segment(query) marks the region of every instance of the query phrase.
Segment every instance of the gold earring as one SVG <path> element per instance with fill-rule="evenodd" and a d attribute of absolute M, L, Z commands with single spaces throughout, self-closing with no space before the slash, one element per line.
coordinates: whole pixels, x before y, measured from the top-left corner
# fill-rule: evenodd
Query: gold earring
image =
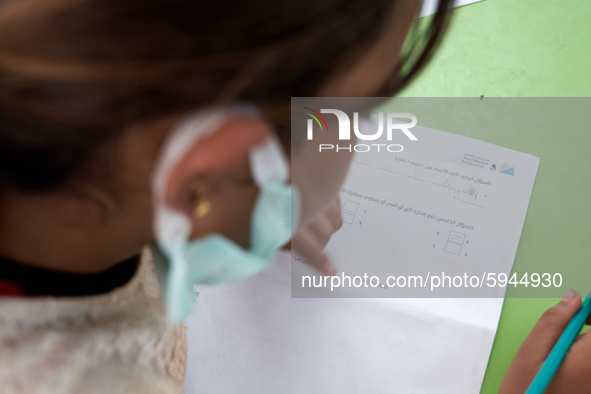
<path fill-rule="evenodd" d="M 211 204 L 206 194 L 202 189 L 198 189 L 195 193 L 193 197 L 193 216 L 200 219 L 208 215 L 211 209 Z"/>

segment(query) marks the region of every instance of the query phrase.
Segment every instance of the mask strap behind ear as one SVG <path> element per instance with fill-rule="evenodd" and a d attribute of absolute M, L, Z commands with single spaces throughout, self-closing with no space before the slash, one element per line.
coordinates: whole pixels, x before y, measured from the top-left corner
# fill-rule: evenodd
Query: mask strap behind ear
<path fill-rule="evenodd" d="M 183 159 L 189 150 L 200 140 L 215 132 L 230 118 L 240 115 L 258 116 L 259 112 L 254 106 L 243 104 L 238 104 L 227 108 L 211 109 L 205 109 L 191 114 L 182 119 L 169 134 L 165 141 L 155 168 L 152 180 L 152 190 L 156 204 L 163 204 L 167 181 L 170 174 L 179 161 Z"/>
<path fill-rule="evenodd" d="M 271 136 L 266 142 L 252 150 L 249 154 L 249 160 L 252 174 L 255 184 L 260 188 L 269 183 L 285 183 L 288 177 L 289 171 L 287 163 L 287 158 L 277 137 Z"/>

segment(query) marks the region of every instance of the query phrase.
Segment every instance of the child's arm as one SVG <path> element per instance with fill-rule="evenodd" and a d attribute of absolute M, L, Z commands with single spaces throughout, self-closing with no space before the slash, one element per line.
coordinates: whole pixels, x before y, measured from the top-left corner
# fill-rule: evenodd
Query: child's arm
<path fill-rule="evenodd" d="M 560 303 L 546 311 L 535 326 L 518 351 L 505 376 L 499 394 L 523 394 L 531 382 L 558 339 L 572 318 L 581 306 L 580 294 L 576 293 L 564 297 Z M 591 335 L 584 334 L 573 344 L 566 356 L 560 368 L 546 391 L 547 394 L 560 393 L 576 394 L 581 393 L 589 393 L 591 389 Z"/>

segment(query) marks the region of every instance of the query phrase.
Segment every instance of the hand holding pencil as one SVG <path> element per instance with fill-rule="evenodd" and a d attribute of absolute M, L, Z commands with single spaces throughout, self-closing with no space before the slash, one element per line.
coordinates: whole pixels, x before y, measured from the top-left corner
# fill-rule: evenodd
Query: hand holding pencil
<path fill-rule="evenodd" d="M 591 321 L 589 317 L 590 301 L 588 297 L 584 304 L 578 292 L 571 289 L 557 305 L 549 309 L 544 313 L 518 351 L 506 374 L 500 389 L 499 394 L 543 393 L 548 394 L 566 393 L 574 394 L 591 392 L 591 334 L 576 335 L 586 319 L 588 325 Z"/>

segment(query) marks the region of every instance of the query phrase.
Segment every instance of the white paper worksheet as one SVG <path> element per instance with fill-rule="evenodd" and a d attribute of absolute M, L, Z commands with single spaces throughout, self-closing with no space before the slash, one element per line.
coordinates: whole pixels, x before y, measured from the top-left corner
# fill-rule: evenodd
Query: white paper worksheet
<path fill-rule="evenodd" d="M 291 263 L 288 253 L 281 253 L 269 269 L 241 283 L 212 287 L 200 286 L 194 314 L 188 318 L 189 359 L 186 377 L 186 393 L 331 393 L 474 394 L 479 393 L 501 312 L 503 298 L 291 298 Z M 412 129 L 419 141 L 405 144 L 404 152 L 393 154 L 356 154 L 341 195 L 344 225 L 331 240 L 326 250 L 341 271 L 359 264 L 366 258 L 387 260 L 395 255 L 397 261 L 432 258 L 446 264 L 485 267 L 508 273 L 512 267 L 539 163 L 536 157 L 465 137 L 417 126 Z M 373 242 L 370 255 L 362 242 Z"/>
<path fill-rule="evenodd" d="M 399 393 L 403 394 L 424 393 L 477 394 L 480 389 L 502 307 L 502 299 L 481 299 L 476 303 L 472 300 L 446 299 L 290 299 L 290 256 L 280 255 L 270 269 L 242 283 L 203 289 L 198 298 L 197 312 L 188 319 L 189 356 L 186 377 L 186 394 L 203 393 L 294 393 Z"/>
<path fill-rule="evenodd" d="M 380 286 L 314 287 L 299 278 L 318 274 L 306 264 L 294 264 L 292 296 L 301 297 L 461 297 L 465 298 L 484 297 L 503 298 L 507 286 L 489 286 L 500 280 L 507 284 L 517 250 L 539 162 L 537 157 L 473 139 L 420 126 L 412 128 L 416 141 L 405 141 L 402 152 L 387 152 L 384 146 L 364 152 L 369 144 L 359 145 L 359 152 L 354 155 L 348 174 L 340 193 L 343 227 L 333 236 L 326 249 L 336 263 L 342 277 L 366 276 L 379 278 Z M 411 281 L 397 280 L 388 288 L 387 277 L 416 276 L 417 286 L 410 286 Z M 462 281 L 451 282 L 443 274 L 462 277 Z M 367 122 L 367 131 L 375 128 Z"/>

